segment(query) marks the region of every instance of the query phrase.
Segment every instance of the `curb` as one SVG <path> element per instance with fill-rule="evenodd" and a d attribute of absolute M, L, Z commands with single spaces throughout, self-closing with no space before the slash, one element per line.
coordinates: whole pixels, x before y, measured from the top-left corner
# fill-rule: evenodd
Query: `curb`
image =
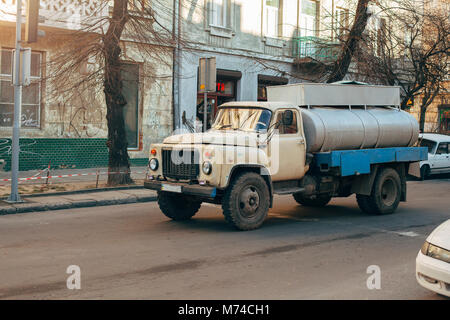
<path fill-rule="evenodd" d="M 27 198 L 40 197 L 51 196 L 61 196 L 66 195 L 81 194 L 93 192 L 114 191 L 126 190 L 133 189 L 145 189 L 143 185 L 129 185 L 131 186 L 112 187 L 108 187 L 92 189 L 86 189 L 70 191 L 65 191 L 45 193 L 35 193 L 27 195 L 20 194 L 24 197 Z M 9 198 L 7 197 L 2 197 L 0 200 L 6 200 Z"/>
<path fill-rule="evenodd" d="M 116 199 L 94 200 L 89 200 L 73 201 L 61 200 L 61 202 L 48 204 L 35 204 L 31 203 L 19 204 L 18 207 L 12 206 L 14 207 L 0 208 L 0 216 L 3 215 L 23 213 L 32 212 L 37 212 L 59 210 L 65 209 L 78 208 L 113 205 L 126 204 L 145 202 L 152 202 L 157 200 L 156 194 L 155 196 L 144 196 L 140 197 L 132 196 L 126 198 Z"/>

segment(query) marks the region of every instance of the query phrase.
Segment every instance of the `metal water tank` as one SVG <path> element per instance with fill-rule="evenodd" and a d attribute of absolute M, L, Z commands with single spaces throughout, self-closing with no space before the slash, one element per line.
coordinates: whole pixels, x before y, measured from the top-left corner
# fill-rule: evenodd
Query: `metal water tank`
<path fill-rule="evenodd" d="M 412 146 L 418 140 L 419 128 L 418 123 L 414 117 L 408 113 L 397 108 L 385 107 L 354 107 L 350 108 L 346 107 L 314 107 L 310 109 L 301 108 L 305 135 L 306 139 L 308 152 L 324 152 L 336 150 Z"/>

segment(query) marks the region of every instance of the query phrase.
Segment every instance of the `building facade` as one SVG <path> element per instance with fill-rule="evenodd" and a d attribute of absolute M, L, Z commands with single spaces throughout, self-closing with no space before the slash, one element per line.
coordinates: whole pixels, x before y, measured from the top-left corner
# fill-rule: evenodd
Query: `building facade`
<path fill-rule="evenodd" d="M 34 43 L 23 43 L 21 47 L 30 47 L 32 51 L 31 68 L 32 85 L 23 87 L 20 170 L 37 169 L 49 166 L 60 168 L 80 168 L 106 166 L 108 162 L 106 108 L 103 90 L 101 83 L 78 94 L 75 89 L 55 97 L 52 93 L 57 85 L 51 81 L 52 69 L 52 59 L 62 47 L 68 43 L 67 39 L 79 32 L 85 22 L 96 17 L 106 17 L 111 14 L 108 1 L 96 0 L 77 1 L 73 0 L 64 1 L 40 0 L 40 15 L 45 19 L 39 23 L 39 29 L 46 33 Z M 150 144 L 159 141 L 171 133 L 173 128 L 172 97 L 172 48 L 167 48 L 166 63 L 161 63 L 137 48 L 133 41 L 122 41 L 122 59 L 124 63 L 122 70 L 124 94 L 127 101 L 124 112 L 128 143 L 129 156 L 133 165 L 145 165 Z M 16 0 L 0 0 L 0 103 L 0 159 L 6 160 L 5 170 L 9 170 L 14 101 L 13 88 L 11 84 L 12 55 L 15 43 Z M 90 60 L 83 67 L 69 75 L 74 78 L 83 77 L 89 72 Z M 172 28 L 172 14 L 162 19 L 168 28 Z M 26 8 L 26 0 L 22 0 L 24 15 Z M 26 33 L 23 19 L 22 36 Z M 167 0 L 167 5 L 171 6 L 173 1 Z"/>
<path fill-rule="evenodd" d="M 450 135 L 450 71 L 449 60 L 447 57 L 447 75 L 445 80 L 442 84 L 442 88 L 432 102 L 427 108 L 425 116 L 424 128 L 424 132 L 438 133 Z M 440 17 L 447 17 L 447 27 L 450 20 L 450 0 L 429 0 L 424 2 L 425 9 L 431 12 L 437 12 Z M 416 118 L 419 122 L 420 114 L 420 110 L 421 96 L 419 95 L 412 106 L 410 111 Z M 423 31 L 424 35 L 429 35 L 434 38 L 433 32 L 437 32 L 434 30 L 428 30 L 429 28 L 425 27 Z"/>
<path fill-rule="evenodd" d="M 130 1 L 131 11 L 138 5 L 150 6 L 176 41 L 175 45 L 166 47 L 165 64 L 155 60 L 152 55 L 138 50 L 135 41 L 125 40 L 121 43 L 122 49 L 124 93 L 128 103 L 124 111 L 131 164 L 146 164 L 150 144 L 161 141 L 175 130 L 202 131 L 204 95 L 199 93 L 199 58 L 215 57 L 217 70 L 216 90 L 207 94 L 208 128 L 219 105 L 228 101 L 266 101 L 266 86 L 299 82 L 315 78 L 307 67 L 317 61 L 331 62 L 335 59 L 338 46 L 354 17 L 357 0 L 154 0 Z M 107 128 L 104 95 L 101 87 L 94 87 L 84 95 L 74 94 L 51 98 L 48 77 L 52 72 L 49 62 L 61 46 L 65 45 L 64 37 L 71 37 L 87 19 L 97 15 L 102 18 L 110 15 L 110 2 L 105 0 L 67 1 L 40 0 L 40 15 L 46 19 L 39 26 L 46 34 L 35 43 L 24 45 L 32 49 L 31 72 L 33 83 L 23 89 L 23 100 L 21 140 L 21 170 L 42 168 L 47 166 L 77 168 L 107 165 L 108 150 L 106 146 Z M 0 158 L 9 161 L 13 110 L 13 88 L 11 84 L 12 49 L 14 49 L 16 0 L 0 0 L 0 124 Z M 441 126 L 448 126 L 448 98 L 436 98 L 436 108 L 432 106 L 427 116 L 434 124 L 438 116 Z M 380 28 L 381 22 L 372 18 L 367 28 Z M 86 69 L 74 73 L 73 77 L 84 76 L 91 62 L 86 61 Z M 353 77 L 351 68 L 348 78 Z"/>
<path fill-rule="evenodd" d="M 350 18 L 349 7 L 355 1 L 319 0 L 205 0 L 199 1 L 182 0 L 179 19 L 181 38 L 187 39 L 187 45 L 183 46 L 179 55 L 180 68 L 175 80 L 176 94 L 175 100 L 180 102 L 175 105 L 174 124 L 177 129 L 201 130 L 201 126 L 195 125 L 202 122 L 204 98 L 198 88 L 198 74 L 199 58 L 216 57 L 217 85 L 216 91 L 208 93 L 208 128 L 219 105 L 228 101 L 251 100 L 267 100 L 265 86 L 298 82 L 306 78 L 302 73 L 308 71 L 299 69 L 297 62 L 306 59 L 317 60 L 335 58 L 330 50 L 330 43 L 337 43 L 337 39 L 347 30 Z M 320 41 L 326 42 L 326 50 L 321 50 Z"/>

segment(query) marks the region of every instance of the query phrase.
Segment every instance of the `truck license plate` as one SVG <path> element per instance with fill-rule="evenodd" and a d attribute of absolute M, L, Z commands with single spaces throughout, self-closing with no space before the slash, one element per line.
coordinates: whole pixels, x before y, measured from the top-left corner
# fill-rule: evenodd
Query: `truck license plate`
<path fill-rule="evenodd" d="M 162 184 L 161 189 L 163 191 L 175 192 L 179 193 L 183 192 L 181 190 L 181 186 L 175 185 L 166 184 Z"/>

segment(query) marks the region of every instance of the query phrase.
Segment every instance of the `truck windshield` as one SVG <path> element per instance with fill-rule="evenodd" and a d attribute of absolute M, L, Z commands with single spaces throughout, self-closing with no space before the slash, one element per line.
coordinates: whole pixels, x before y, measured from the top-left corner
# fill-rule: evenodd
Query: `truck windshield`
<path fill-rule="evenodd" d="M 271 117 L 272 114 L 270 110 L 258 108 L 221 108 L 219 110 L 214 123 L 212 127 L 213 130 L 234 130 L 253 131 L 260 132 L 268 129 Z"/>
<path fill-rule="evenodd" d="M 427 147 L 428 149 L 428 153 L 432 153 L 434 148 L 436 144 L 436 142 L 426 139 L 422 139 L 420 143 L 420 146 L 423 147 Z"/>

